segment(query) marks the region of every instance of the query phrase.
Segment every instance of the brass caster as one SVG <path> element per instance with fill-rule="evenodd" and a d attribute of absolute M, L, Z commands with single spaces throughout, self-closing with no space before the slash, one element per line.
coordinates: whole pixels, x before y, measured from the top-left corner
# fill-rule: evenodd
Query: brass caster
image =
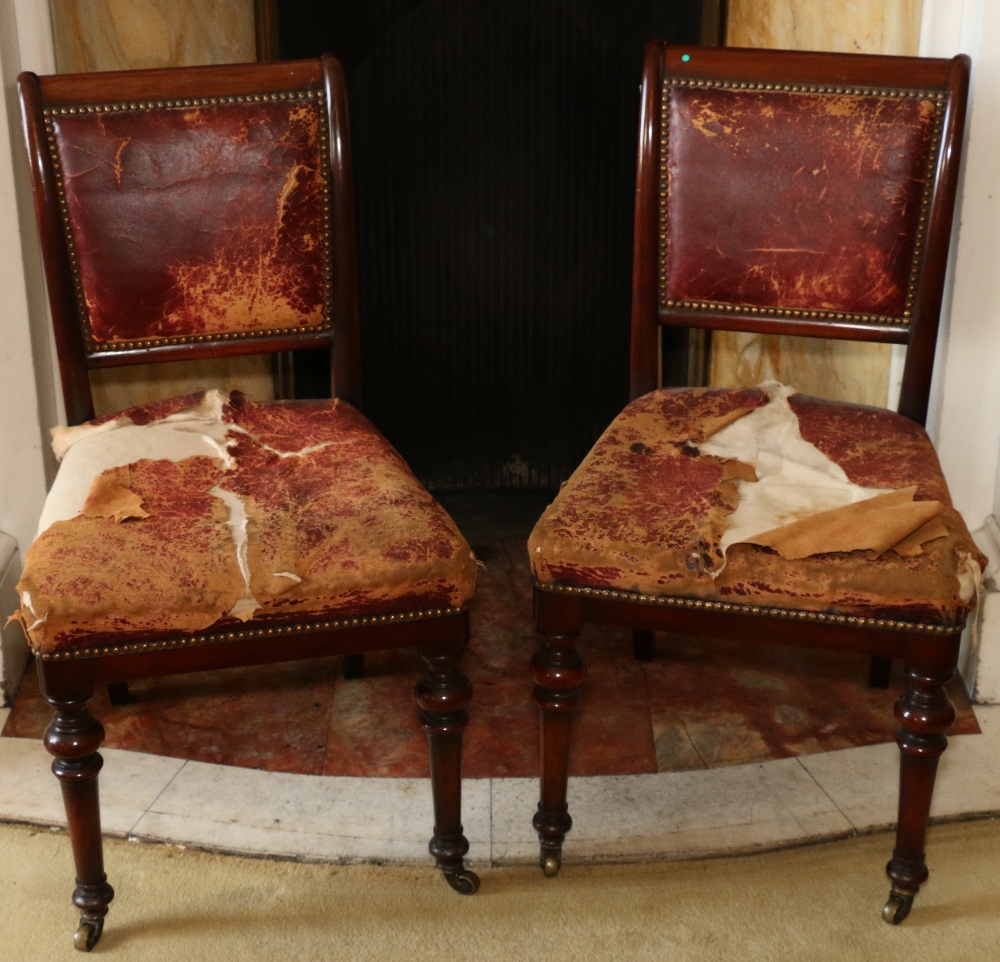
<path fill-rule="evenodd" d="M 101 936 L 103 928 L 103 919 L 93 919 L 81 918 L 80 923 L 74 937 L 74 948 L 80 951 L 89 952 L 96 946 Z"/>
<path fill-rule="evenodd" d="M 550 852 L 544 854 L 542 858 L 542 867 L 545 877 L 554 877 L 558 875 L 561 865 L 561 859 L 559 855 L 555 853 Z"/>
<path fill-rule="evenodd" d="M 461 895 L 473 895 L 478 891 L 480 884 L 480 879 L 475 873 L 467 869 L 463 869 L 462 871 L 454 873 L 445 873 L 444 878 L 452 888 Z"/>
<path fill-rule="evenodd" d="M 882 911 L 882 920 L 889 924 L 898 925 L 904 921 L 909 914 L 914 900 L 914 894 L 903 893 L 893 889 Z"/>

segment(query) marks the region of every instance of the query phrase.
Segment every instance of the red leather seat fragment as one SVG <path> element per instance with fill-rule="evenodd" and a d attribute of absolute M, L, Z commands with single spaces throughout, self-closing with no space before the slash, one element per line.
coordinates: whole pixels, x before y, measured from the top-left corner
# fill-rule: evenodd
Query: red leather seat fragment
<path fill-rule="evenodd" d="M 850 483 L 872 488 L 901 489 L 916 486 L 916 499 L 942 501 L 940 517 L 947 535 L 925 543 L 919 553 L 905 556 L 891 550 L 876 558 L 873 551 L 825 552 L 789 561 L 770 549 L 747 543 L 732 544 L 723 552 L 722 537 L 740 501 L 740 483 L 753 483 L 753 468 L 701 452 L 698 446 L 724 426 L 769 402 L 766 392 L 758 388 L 734 390 L 702 389 L 658 390 L 634 400 L 612 423 L 537 523 L 528 543 L 535 580 L 540 584 L 616 590 L 644 595 L 677 597 L 941 625 L 960 625 L 974 600 L 976 576 L 983 559 L 951 502 L 936 454 L 924 430 L 910 420 L 884 410 L 793 395 L 788 400 L 803 437 L 844 470 Z"/>
<path fill-rule="evenodd" d="M 226 624 L 288 616 L 323 619 L 462 607 L 473 594 L 476 563 L 470 549 L 443 508 L 426 491 L 392 447 L 363 415 L 343 401 L 292 401 L 257 404 L 236 393 L 220 407 L 227 449 L 206 443 L 206 455 L 172 459 L 144 457 L 81 479 L 91 494 L 80 513 L 48 525 L 29 549 L 21 582 L 22 618 L 37 653 L 120 643 L 137 633 L 191 632 Z M 199 395 L 124 412 L 102 424 L 163 426 L 165 415 L 181 416 L 201 399 Z M 117 431 L 85 431 L 71 448 L 61 471 L 73 470 L 70 456 L 89 444 L 102 444 Z M 198 444 L 202 421 L 181 426 Z"/>

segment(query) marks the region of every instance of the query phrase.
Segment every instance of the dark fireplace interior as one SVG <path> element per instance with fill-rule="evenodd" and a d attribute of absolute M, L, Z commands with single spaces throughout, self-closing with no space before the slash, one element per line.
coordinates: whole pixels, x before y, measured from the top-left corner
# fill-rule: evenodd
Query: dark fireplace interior
<path fill-rule="evenodd" d="M 283 59 L 333 52 L 343 61 L 348 80 L 357 202 L 360 289 L 367 412 L 432 490 L 553 489 L 564 480 L 627 398 L 632 212 L 641 65 L 645 42 L 654 36 L 685 43 L 718 42 L 722 18 L 718 1 L 664 0 L 277 0 L 275 50 Z M 684 345 L 671 345 L 664 358 L 672 377 L 684 379 Z M 295 371 L 300 384 L 321 376 L 307 364 Z"/>

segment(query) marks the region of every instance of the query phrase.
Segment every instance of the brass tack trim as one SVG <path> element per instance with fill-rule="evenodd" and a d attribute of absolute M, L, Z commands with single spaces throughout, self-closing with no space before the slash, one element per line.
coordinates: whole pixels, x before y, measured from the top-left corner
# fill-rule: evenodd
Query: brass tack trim
<path fill-rule="evenodd" d="M 271 638 L 280 638 L 321 631 L 333 631 L 351 628 L 363 628 L 379 625 L 413 622 L 456 617 L 464 613 L 465 608 L 449 608 L 426 609 L 410 612 L 333 619 L 289 625 L 273 625 L 229 630 L 203 635 L 175 637 L 155 640 L 67 649 L 36 654 L 43 661 L 67 661 L 86 658 L 104 657 L 172 650 Z"/>
<path fill-rule="evenodd" d="M 132 111 L 166 110 L 237 105 L 250 103 L 313 102 L 319 106 L 319 137 L 321 143 L 329 141 L 329 132 L 325 92 L 318 89 L 196 98 L 173 98 L 125 101 L 47 108 L 43 111 L 49 157 L 55 177 L 57 194 L 75 290 L 78 316 L 88 354 L 115 353 L 150 348 L 264 339 L 284 336 L 326 333 L 333 329 L 333 284 L 331 226 L 332 222 L 331 193 L 332 172 L 329 167 L 325 151 L 320 151 L 323 159 L 322 182 L 322 208 L 324 263 L 323 318 L 322 323 L 246 331 L 232 331 L 98 342 L 93 339 L 76 246 L 71 226 L 63 172 L 58 153 L 55 120 L 60 117 L 118 113 Z"/>
<path fill-rule="evenodd" d="M 946 94 L 939 90 L 919 88 L 904 88 L 855 85 L 761 81 L 752 81 L 712 78 L 695 78 L 680 76 L 667 76 L 664 80 L 664 87 L 677 87 L 744 90 L 753 91 L 802 93 L 813 94 L 833 94 L 855 96 L 872 96 L 902 99 L 925 99 L 943 103 L 947 98 Z"/>
<path fill-rule="evenodd" d="M 332 326 L 328 323 L 323 324 L 242 332 L 216 332 L 209 334 L 183 335 L 139 340 L 121 340 L 97 343 L 88 339 L 88 351 L 93 354 L 108 353 L 139 349 L 147 349 L 157 347 L 226 342 L 271 338 L 281 336 L 329 332 Z"/>
<path fill-rule="evenodd" d="M 835 321 L 908 331 L 913 319 L 917 283 L 924 259 L 927 223 L 940 147 L 947 96 L 943 91 L 912 88 L 886 88 L 862 86 L 794 83 L 755 82 L 667 76 L 663 79 L 660 124 L 660 183 L 658 272 L 661 310 L 689 310 L 701 313 L 731 313 L 785 319 Z M 934 102 L 935 114 L 912 260 L 903 309 L 899 316 L 804 309 L 763 307 L 738 303 L 678 300 L 667 297 L 669 174 L 668 167 L 669 113 L 671 89 L 679 87 L 806 94 L 833 94 L 850 96 L 926 100 Z"/>
<path fill-rule="evenodd" d="M 536 582 L 535 586 L 537 590 L 549 593 L 624 602 L 650 606 L 699 610 L 774 618 L 815 623 L 870 628 L 881 630 L 915 632 L 933 635 L 956 635 L 962 628 L 867 617 L 788 609 L 773 607 L 679 597 L 642 594 L 612 589 L 603 589 L 571 586 L 560 584 L 544 584 Z"/>
<path fill-rule="evenodd" d="M 849 323 L 859 323 L 870 325 L 898 326 L 902 331 L 908 327 L 907 323 L 912 316 L 912 310 L 906 309 L 900 317 L 871 314 L 857 314 L 848 312 L 814 309 L 776 308 L 708 301 L 694 301 L 664 298 L 663 307 L 674 310 L 688 310 L 715 313 L 741 313 L 754 316 L 801 319 L 832 320 Z"/>
<path fill-rule="evenodd" d="M 300 101 L 305 100 L 324 102 L 326 98 L 321 90 L 297 90 L 250 94 L 192 98 L 167 98 L 132 100 L 47 108 L 42 112 L 46 118 L 141 110 L 177 109 L 197 107 L 231 105 L 247 103 Z"/>

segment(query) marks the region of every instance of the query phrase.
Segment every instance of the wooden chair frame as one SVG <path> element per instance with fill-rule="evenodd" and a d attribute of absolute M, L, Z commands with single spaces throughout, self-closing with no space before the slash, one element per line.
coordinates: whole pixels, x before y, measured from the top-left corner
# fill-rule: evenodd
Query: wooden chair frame
<path fill-rule="evenodd" d="M 908 346 L 899 412 L 922 424 L 925 420 L 955 199 L 969 74 L 969 59 L 961 55 L 950 60 L 666 46 L 657 40 L 648 46 L 644 66 L 637 175 L 631 356 L 631 398 L 658 388 L 659 330 L 662 325 L 873 341 Z M 661 103 L 668 77 L 696 83 L 703 79 L 809 87 L 920 89 L 933 91 L 943 104 L 940 148 L 925 212 L 927 240 L 910 324 L 870 324 L 852 317 L 813 317 L 807 312 L 770 312 L 665 304 L 659 290 L 659 232 Z M 865 653 L 880 659 L 882 674 L 892 658 L 903 658 L 909 686 L 895 705 L 901 763 L 896 844 L 886 870 L 892 886 L 882 917 L 894 925 L 904 920 L 927 873 L 924 846 L 936 772 L 955 713 L 944 688 L 956 671 L 961 629 L 679 598 L 536 583 L 534 601 L 540 647 L 531 664 L 541 727 L 541 796 L 533 822 L 539 836 L 541 865 L 547 876 L 559 872 L 563 842 L 572 824 L 567 803 L 571 716 L 580 702 L 585 669 L 575 643 L 584 624 L 632 627 L 636 656 L 651 658 L 655 631 Z"/>
<path fill-rule="evenodd" d="M 360 408 L 362 393 L 354 236 L 353 190 L 345 86 L 340 64 L 329 56 L 309 61 L 42 77 L 26 72 L 18 80 L 68 424 L 78 424 L 95 416 L 88 372 L 95 368 L 141 363 L 203 359 L 227 355 L 323 348 L 331 351 L 331 373 L 337 396 Z M 46 135 L 46 111 L 107 109 L 93 105 L 251 97 L 303 90 L 313 92 L 325 105 L 329 160 L 329 218 L 332 237 L 327 329 L 232 340 L 198 337 L 100 351 L 87 344 L 82 332 L 71 257 L 61 217 L 59 183 Z M 394 614 L 336 619 L 294 618 L 146 640 L 99 638 L 89 647 L 39 657 L 37 664 L 42 692 L 55 714 L 43 738 L 63 793 L 77 877 L 73 900 L 81 915 L 75 942 L 78 949 L 89 950 L 98 942 L 114 892 L 104 872 L 98 786 L 104 730 L 87 708 L 97 685 L 107 684 L 118 694 L 133 679 L 341 654 L 348 677 L 359 672 L 363 652 L 417 646 L 427 667 L 416 686 L 416 698 L 429 747 L 434 819 L 430 851 L 451 887 L 463 894 L 475 893 L 479 880 L 462 863 L 469 846 L 461 825 L 461 756 L 472 686 L 458 668 L 469 637 L 466 609 L 403 610 Z"/>

